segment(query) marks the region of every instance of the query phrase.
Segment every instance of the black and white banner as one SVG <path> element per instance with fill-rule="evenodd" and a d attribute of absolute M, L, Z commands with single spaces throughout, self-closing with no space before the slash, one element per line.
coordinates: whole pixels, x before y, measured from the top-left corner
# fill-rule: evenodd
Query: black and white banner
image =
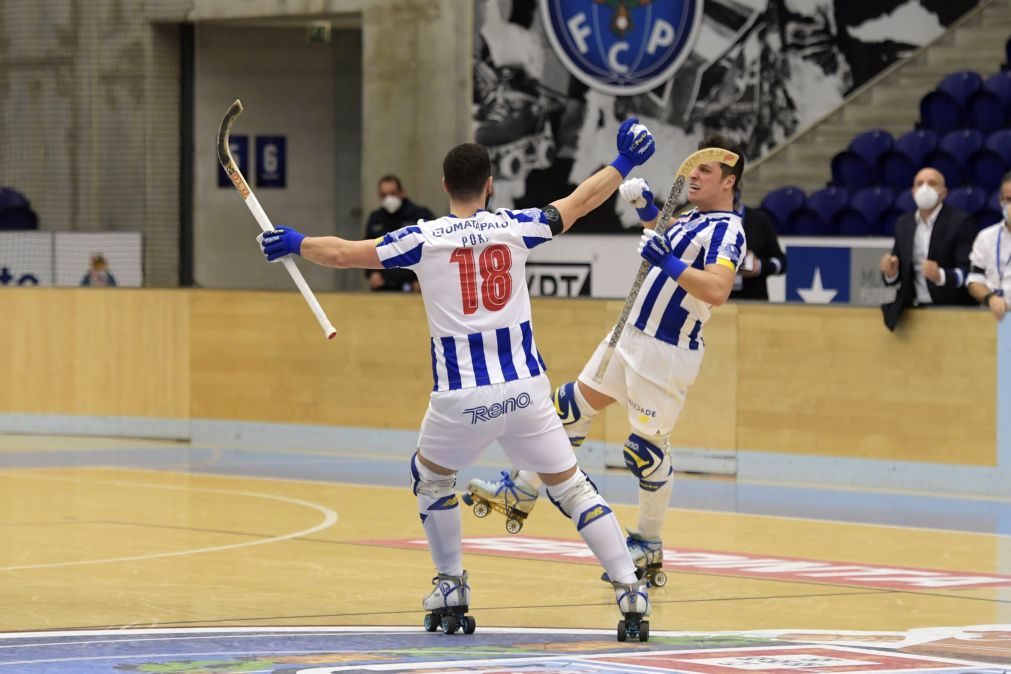
<path fill-rule="evenodd" d="M 564 195 L 614 156 L 614 137 L 621 120 L 633 114 L 647 124 L 657 139 L 658 157 L 636 172 L 649 181 L 659 197 L 667 195 L 675 168 L 707 134 L 721 133 L 742 146 L 749 160 L 756 159 L 837 107 L 848 93 L 885 68 L 941 34 L 947 26 L 977 4 L 973 0 L 476 0 L 475 27 L 474 114 L 476 141 L 491 148 L 496 180 L 493 207 L 539 207 Z M 581 221 L 573 231 L 613 233 L 636 223 L 634 210 L 622 203 L 609 203 Z"/>

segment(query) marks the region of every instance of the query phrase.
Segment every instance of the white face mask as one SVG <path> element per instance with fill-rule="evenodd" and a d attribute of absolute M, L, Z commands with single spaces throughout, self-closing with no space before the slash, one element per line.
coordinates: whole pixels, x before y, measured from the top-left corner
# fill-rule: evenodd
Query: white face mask
<path fill-rule="evenodd" d="M 929 185 L 925 184 L 919 187 L 914 194 L 914 199 L 918 208 L 922 210 L 931 210 L 936 206 L 939 200 L 939 195 L 937 191 Z"/>
<path fill-rule="evenodd" d="M 390 194 L 382 197 L 381 204 L 382 208 L 391 214 L 399 210 L 402 204 L 402 199 L 395 195 Z"/>

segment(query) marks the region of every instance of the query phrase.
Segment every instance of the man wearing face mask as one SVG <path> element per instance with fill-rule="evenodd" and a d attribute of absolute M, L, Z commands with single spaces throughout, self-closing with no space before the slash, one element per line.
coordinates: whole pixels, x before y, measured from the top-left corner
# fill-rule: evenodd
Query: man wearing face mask
<path fill-rule="evenodd" d="M 1002 320 L 1008 311 L 1011 298 L 1011 173 L 1006 173 L 1003 178 L 1000 190 L 1000 202 L 1003 220 L 981 230 L 976 237 L 970 257 L 971 267 L 967 282 L 968 290 L 972 297 L 991 312 L 997 320 Z"/>
<path fill-rule="evenodd" d="M 969 305 L 973 303 L 965 287 L 969 268 L 969 256 L 977 229 L 971 215 L 942 203 L 947 194 L 944 176 L 934 168 L 922 168 L 916 175 L 912 189 L 917 208 L 914 212 L 902 215 L 896 222 L 894 243 L 891 253 L 882 257 L 880 268 L 886 286 L 900 284 L 895 301 L 882 305 L 885 326 L 894 331 L 905 308 L 912 306 L 939 305 Z"/>
<path fill-rule="evenodd" d="M 395 175 L 390 174 L 382 177 L 378 183 L 378 193 L 381 207 L 370 214 L 367 221 L 364 239 L 377 239 L 408 225 L 414 225 L 420 220 L 433 220 L 435 215 L 428 209 L 414 203 L 406 197 L 400 179 Z M 365 274 L 372 291 L 388 291 L 421 292 L 415 273 L 406 269 L 388 269 L 386 270 L 366 270 Z"/>

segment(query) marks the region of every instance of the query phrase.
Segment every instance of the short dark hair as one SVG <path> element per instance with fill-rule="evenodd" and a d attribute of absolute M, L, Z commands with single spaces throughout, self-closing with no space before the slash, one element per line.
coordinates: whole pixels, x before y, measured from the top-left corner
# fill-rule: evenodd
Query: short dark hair
<path fill-rule="evenodd" d="M 1001 185 L 1005 184 L 1003 183 L 1011 182 L 1011 171 L 1008 171 L 1008 172 L 1004 174 L 1001 181 Z"/>
<path fill-rule="evenodd" d="M 387 174 L 378 179 L 377 185 L 386 182 L 395 182 L 399 192 L 403 191 L 402 183 L 398 176 L 391 174 Z"/>
<path fill-rule="evenodd" d="M 720 162 L 722 176 L 734 175 L 736 179 L 734 187 L 736 193 L 740 193 L 745 163 L 745 156 L 740 146 L 730 141 L 726 137 L 719 135 L 712 135 L 703 139 L 698 146 L 699 150 L 712 147 L 728 150 L 738 155 L 739 159 L 735 166 L 732 167 L 724 163 Z"/>
<path fill-rule="evenodd" d="M 451 197 L 466 199 L 480 196 L 491 173 L 491 164 L 489 152 L 485 146 L 474 143 L 464 143 L 455 147 L 447 153 L 443 162 L 443 174 L 447 190 Z"/>

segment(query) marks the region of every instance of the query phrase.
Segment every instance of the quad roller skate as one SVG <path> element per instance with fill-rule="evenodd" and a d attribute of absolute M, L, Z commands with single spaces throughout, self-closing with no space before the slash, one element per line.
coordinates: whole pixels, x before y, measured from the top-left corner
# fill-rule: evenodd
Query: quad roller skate
<path fill-rule="evenodd" d="M 663 553 L 662 542 L 660 538 L 645 538 L 636 532 L 629 531 L 626 543 L 634 564 L 644 575 L 645 580 L 651 585 L 659 588 L 667 584 L 668 578 L 663 569 Z M 611 582 L 606 573 L 600 578 L 607 582 Z"/>
<path fill-rule="evenodd" d="M 424 618 L 424 626 L 427 632 L 434 632 L 441 628 L 444 634 L 453 634 L 460 630 L 467 634 L 472 634 L 476 628 L 475 618 L 465 615 L 469 609 L 470 591 L 467 570 L 460 576 L 440 574 L 433 578 L 434 589 L 423 601 L 423 608 L 429 612 Z"/>
<path fill-rule="evenodd" d="M 651 610 L 648 594 L 648 582 L 644 577 L 632 584 L 613 583 L 619 609 L 623 615 L 623 619 L 617 623 L 617 640 L 623 642 L 630 638 L 645 642 L 649 640 L 649 622 L 646 618 Z M 637 572 L 638 577 L 642 572 Z"/>
<path fill-rule="evenodd" d="M 474 479 L 468 483 L 468 492 L 462 496 L 464 503 L 473 506 L 474 515 L 484 519 L 492 509 L 506 516 L 506 530 L 511 534 L 516 534 L 522 529 L 524 521 L 533 508 L 538 498 L 538 490 L 517 477 L 517 472 L 501 471 L 501 480 L 493 481 Z"/>

